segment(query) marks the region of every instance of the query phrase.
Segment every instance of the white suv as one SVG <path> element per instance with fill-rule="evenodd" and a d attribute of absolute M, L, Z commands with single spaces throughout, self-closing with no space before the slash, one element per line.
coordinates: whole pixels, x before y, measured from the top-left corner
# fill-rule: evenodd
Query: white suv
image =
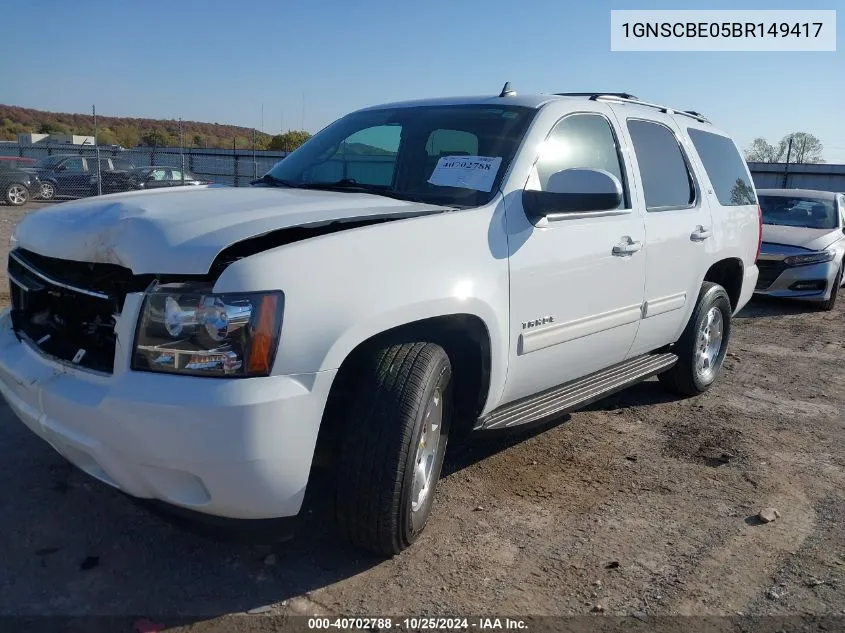
<path fill-rule="evenodd" d="M 710 388 L 725 356 L 733 315 L 751 298 L 756 280 L 761 222 L 752 181 L 733 141 L 699 115 L 642 102 L 627 94 L 516 95 L 508 86 L 498 96 L 409 102 L 363 109 L 332 123 L 249 188 L 188 188 L 126 193 L 52 206 L 28 215 L 17 226 L 8 263 L 13 306 L 0 317 L 0 390 L 23 422 L 79 468 L 126 493 L 214 517 L 245 519 L 292 517 L 299 513 L 317 448 L 334 448 L 337 517 L 342 531 L 357 545 L 390 555 L 414 542 L 428 518 L 449 435 L 527 424 L 568 411 L 655 374 L 672 391 L 693 396 Z"/>

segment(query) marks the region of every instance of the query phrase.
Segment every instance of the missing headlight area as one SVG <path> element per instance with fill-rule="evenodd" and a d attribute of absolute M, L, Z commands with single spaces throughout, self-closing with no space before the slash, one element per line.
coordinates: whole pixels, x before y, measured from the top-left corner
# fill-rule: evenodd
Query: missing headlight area
<path fill-rule="evenodd" d="M 131 289 L 135 278 L 128 269 L 108 264 L 89 264 L 49 258 L 21 249 L 10 252 L 8 267 L 12 305 L 12 320 L 16 334 L 27 339 L 46 354 L 83 368 L 109 373 L 113 372 L 116 343 L 115 326 L 127 291 Z"/>

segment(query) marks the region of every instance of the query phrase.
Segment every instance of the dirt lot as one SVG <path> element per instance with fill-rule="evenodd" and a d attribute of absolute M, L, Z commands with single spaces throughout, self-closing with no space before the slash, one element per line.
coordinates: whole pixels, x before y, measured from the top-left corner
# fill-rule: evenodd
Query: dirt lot
<path fill-rule="evenodd" d="M 303 536 L 279 546 L 250 546 L 207 540 L 166 524 L 118 493 L 76 471 L 16 421 L 4 402 L 0 407 L 0 527 L 0 612 L 9 615 L 132 614 L 153 616 L 168 626 L 187 619 L 195 632 L 221 626 L 218 617 L 257 609 L 265 614 L 319 613 L 373 615 L 538 614 L 591 616 L 602 607 L 606 615 L 845 615 L 845 301 L 831 314 L 803 305 L 755 301 L 737 317 L 724 373 L 710 393 L 696 399 L 674 400 L 652 380 L 587 410 L 515 437 L 491 437 L 451 451 L 428 531 L 411 550 L 388 561 L 375 559 L 336 542 L 330 515 L 318 499 L 311 501 Z M 226 620 L 225 630 L 271 631 L 269 617 L 247 615 Z M 5 262 L 8 232 L 22 213 L 1 207 L 0 254 Z M 754 516 L 765 507 L 777 508 L 781 518 L 763 525 Z"/>

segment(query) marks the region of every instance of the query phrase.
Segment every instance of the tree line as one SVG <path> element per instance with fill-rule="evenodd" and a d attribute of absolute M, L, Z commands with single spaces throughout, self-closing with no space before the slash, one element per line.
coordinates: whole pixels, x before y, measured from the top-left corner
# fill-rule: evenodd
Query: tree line
<path fill-rule="evenodd" d="M 745 151 L 745 159 L 750 162 L 773 163 L 823 163 L 823 145 L 819 139 L 810 133 L 802 132 L 796 132 L 785 136 L 779 141 L 773 144 L 762 138 L 756 138 Z"/>
<path fill-rule="evenodd" d="M 97 143 L 103 145 L 119 145 L 125 148 L 132 148 L 141 145 L 153 147 L 176 147 L 180 146 L 198 148 L 233 148 L 246 149 L 254 147 L 260 150 L 292 151 L 311 136 L 307 131 L 293 130 L 274 136 L 245 127 L 202 122 L 120 117 L 98 116 Z M 68 134 L 87 136 L 94 136 L 94 124 L 92 115 L 49 112 L 15 106 L 0 105 L 0 140 L 16 140 L 19 133 Z"/>

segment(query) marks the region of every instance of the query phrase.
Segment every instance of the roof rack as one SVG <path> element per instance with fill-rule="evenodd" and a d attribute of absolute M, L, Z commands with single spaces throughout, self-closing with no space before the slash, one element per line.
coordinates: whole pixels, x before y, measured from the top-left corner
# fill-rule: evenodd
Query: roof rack
<path fill-rule="evenodd" d="M 596 100 L 602 97 L 617 97 L 632 100 L 637 100 L 637 97 L 629 93 L 622 92 L 618 93 L 612 92 L 571 92 L 569 93 L 554 93 L 558 96 L 587 97 L 591 100 Z"/>
<path fill-rule="evenodd" d="M 647 107 L 655 108 L 664 113 L 671 114 L 676 114 L 689 117 L 701 122 L 710 123 L 702 114 L 692 110 L 677 110 L 661 105 L 643 101 L 628 93 L 554 93 L 558 96 L 584 96 L 595 101 L 602 100 L 623 103 L 629 103 Z"/>

